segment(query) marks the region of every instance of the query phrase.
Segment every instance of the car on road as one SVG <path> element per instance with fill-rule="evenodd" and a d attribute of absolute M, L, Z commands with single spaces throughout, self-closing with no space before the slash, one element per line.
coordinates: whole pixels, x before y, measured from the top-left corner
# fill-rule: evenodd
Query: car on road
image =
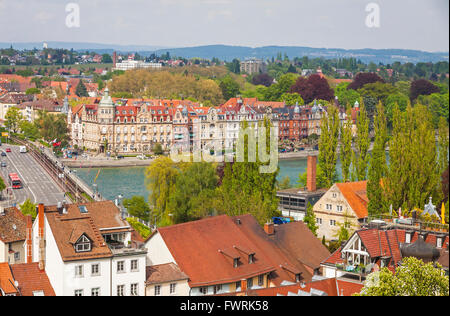
<path fill-rule="evenodd" d="M 26 153 L 27 151 L 27 150 L 26 146 L 20 146 L 20 151 L 19 149 L 20 153 Z"/>
<path fill-rule="evenodd" d="M 6 152 L 11 152 L 11 149 L 10 148 L 6 148 Z"/>
<path fill-rule="evenodd" d="M 1 167 L 7 167 L 7 166 L 6 162 L 1 162 Z"/>
<path fill-rule="evenodd" d="M 1 156 L 6 156 L 6 152 L 2 151 L 1 154 Z"/>
<path fill-rule="evenodd" d="M 119 155 L 118 154 L 117 159 L 122 159 L 125 157 L 123 155 Z"/>

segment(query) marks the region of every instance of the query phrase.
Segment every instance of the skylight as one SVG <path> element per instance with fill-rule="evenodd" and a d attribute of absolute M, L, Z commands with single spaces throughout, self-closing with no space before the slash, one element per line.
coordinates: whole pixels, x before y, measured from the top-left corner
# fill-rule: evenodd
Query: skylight
<path fill-rule="evenodd" d="M 87 206 L 82 205 L 77 206 L 79 207 L 80 213 L 84 214 L 87 213 L 88 213 L 88 211 L 86 207 Z"/>

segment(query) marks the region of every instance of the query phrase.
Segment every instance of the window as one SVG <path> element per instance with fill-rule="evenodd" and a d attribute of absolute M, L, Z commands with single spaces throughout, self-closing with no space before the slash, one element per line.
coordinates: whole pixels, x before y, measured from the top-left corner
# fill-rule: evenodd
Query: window
<path fill-rule="evenodd" d="M 138 271 L 138 261 L 136 258 L 135 260 L 131 260 L 131 271 L 136 272 L 134 271 Z"/>
<path fill-rule="evenodd" d="M 154 289 L 154 294 L 155 296 L 159 296 L 161 293 L 161 287 L 160 285 L 156 285 Z"/>
<path fill-rule="evenodd" d="M 221 291 L 222 291 L 222 285 L 215 285 L 214 288 L 214 294 L 216 294 Z"/>
<path fill-rule="evenodd" d="M 239 259 L 238 258 L 234 258 L 233 260 L 233 264 L 234 268 L 238 267 L 238 261 Z"/>
<path fill-rule="evenodd" d="M 14 255 L 14 259 L 15 261 L 19 261 L 20 259 L 20 252 L 15 252 Z"/>
<path fill-rule="evenodd" d="M 75 248 L 76 252 L 87 252 L 91 250 L 91 241 L 84 235 L 82 235 L 77 242 L 76 241 Z M 83 206 L 80 206 L 80 212 L 83 213 L 87 213 L 87 209 Z"/>
<path fill-rule="evenodd" d="M 332 210 L 332 205 L 330 204 L 326 204 L 326 210 Z"/>
<path fill-rule="evenodd" d="M 42 290 L 37 290 L 32 292 L 33 296 L 45 296 L 44 291 Z"/>
<path fill-rule="evenodd" d="M 438 237 L 436 240 L 436 247 L 438 248 L 442 248 L 442 237 Z"/>
<path fill-rule="evenodd" d="M 83 290 L 75 290 L 74 292 L 74 296 L 83 296 Z"/>
<path fill-rule="evenodd" d="M 199 291 L 201 291 L 199 292 L 205 295 L 208 293 L 208 288 L 206 287 L 200 287 Z"/>
<path fill-rule="evenodd" d="M 408 233 L 407 231 L 405 238 L 405 243 L 410 243 L 411 241 L 411 233 Z"/>
<path fill-rule="evenodd" d="M 241 281 L 237 281 L 239 282 L 236 282 L 236 291 L 237 291 L 241 289 Z"/>
<path fill-rule="evenodd" d="M 254 254 L 250 254 L 248 257 L 249 261 L 249 264 L 252 264 L 254 260 Z"/>
<path fill-rule="evenodd" d="M 100 288 L 92 288 L 91 291 L 91 296 L 100 296 Z"/>
<path fill-rule="evenodd" d="M 263 286 L 264 284 L 264 275 L 259 275 L 258 278 L 258 286 Z"/>
<path fill-rule="evenodd" d="M 91 267 L 91 275 L 94 276 L 99 276 L 100 274 L 99 268 L 99 264 L 92 264 Z"/>
<path fill-rule="evenodd" d="M 117 288 L 117 296 L 124 296 L 125 286 L 126 285 L 118 285 Z"/>
<path fill-rule="evenodd" d="M 316 218 L 316 223 L 320 225 L 322 224 L 322 219 L 320 218 Z"/>
<path fill-rule="evenodd" d="M 343 207 L 339 205 L 337 207 L 337 211 L 342 212 L 343 211 Z"/>
<path fill-rule="evenodd" d="M 125 272 L 125 268 L 124 261 L 118 261 L 117 264 L 117 273 L 121 273 Z"/>
<path fill-rule="evenodd" d="M 170 286 L 170 294 L 174 294 L 176 291 L 176 283 L 171 283 Z"/>
<path fill-rule="evenodd" d="M 130 295 L 133 296 L 138 296 L 138 283 L 133 283 L 135 284 L 131 284 L 130 289 Z"/>
<path fill-rule="evenodd" d="M 77 265 L 79 266 L 75 266 L 75 277 L 83 277 L 83 265 Z"/>
<path fill-rule="evenodd" d="M 330 220 L 330 226 L 336 226 L 336 221 L 334 220 Z"/>
<path fill-rule="evenodd" d="M 253 278 L 249 278 L 248 280 L 247 278 L 247 288 L 250 289 L 253 287 Z"/>

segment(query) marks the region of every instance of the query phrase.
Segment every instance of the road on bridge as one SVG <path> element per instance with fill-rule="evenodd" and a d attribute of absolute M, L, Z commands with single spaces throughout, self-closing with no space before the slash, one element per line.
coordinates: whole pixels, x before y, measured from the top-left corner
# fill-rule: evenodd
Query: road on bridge
<path fill-rule="evenodd" d="M 43 203 L 46 205 L 55 205 L 64 199 L 64 193 L 61 189 L 34 158 L 28 153 L 20 153 L 19 146 L 4 144 L 0 147 L 0 152 L 6 152 L 7 147 L 11 149 L 11 152 L 7 152 L 6 156 L 0 156 L 0 162 L 6 162 L 6 167 L 1 167 L 1 172 L 8 190 L 13 193 L 13 199 L 8 201 L 0 201 L 8 204 L 3 206 L 9 206 L 14 204 L 19 205 L 29 198 L 34 203 Z M 8 173 L 17 173 L 22 181 L 23 188 L 12 190 L 8 180 Z M 7 188 L 3 193 L 3 200 L 7 199 Z"/>

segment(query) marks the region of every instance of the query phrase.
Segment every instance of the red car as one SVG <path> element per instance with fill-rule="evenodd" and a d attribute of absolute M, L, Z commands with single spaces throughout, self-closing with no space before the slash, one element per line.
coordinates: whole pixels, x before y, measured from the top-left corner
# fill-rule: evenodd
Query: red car
<path fill-rule="evenodd" d="M 6 152 L 11 152 L 11 149 L 10 148 L 6 148 Z"/>

